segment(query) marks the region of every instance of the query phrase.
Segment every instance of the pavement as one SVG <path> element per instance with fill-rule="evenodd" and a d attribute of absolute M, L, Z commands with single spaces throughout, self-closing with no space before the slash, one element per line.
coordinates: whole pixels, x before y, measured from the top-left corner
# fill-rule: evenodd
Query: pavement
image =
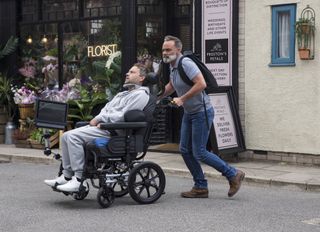
<path fill-rule="evenodd" d="M 241 160 L 237 162 L 229 162 L 229 164 L 246 173 L 244 184 L 252 185 L 260 185 L 274 187 L 294 187 L 305 191 L 320 192 L 320 167 L 314 166 L 293 165 L 282 162 L 258 161 L 243 161 Z M 0 162 L 27 162 L 47 164 L 51 164 L 61 162 L 54 159 L 52 155 L 48 156 L 43 154 L 43 150 L 27 148 L 18 148 L 13 145 L 0 144 Z M 152 161 L 160 165 L 165 172 L 165 173 L 187 177 L 191 177 L 182 159 L 180 154 L 171 152 L 172 153 L 164 152 L 148 151 L 145 160 Z M 207 179 L 221 180 L 225 181 L 225 178 L 218 172 L 214 169 L 204 164 L 202 164 Z M 59 152 L 58 148 L 52 151 Z"/>

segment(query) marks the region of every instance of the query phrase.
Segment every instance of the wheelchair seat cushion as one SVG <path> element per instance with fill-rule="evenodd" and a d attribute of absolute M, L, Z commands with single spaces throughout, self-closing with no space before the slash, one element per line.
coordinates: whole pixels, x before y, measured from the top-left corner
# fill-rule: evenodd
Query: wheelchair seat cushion
<path fill-rule="evenodd" d="M 100 147 L 106 147 L 110 139 L 105 137 L 98 137 L 100 138 L 95 138 L 92 142 L 95 146 Z"/>

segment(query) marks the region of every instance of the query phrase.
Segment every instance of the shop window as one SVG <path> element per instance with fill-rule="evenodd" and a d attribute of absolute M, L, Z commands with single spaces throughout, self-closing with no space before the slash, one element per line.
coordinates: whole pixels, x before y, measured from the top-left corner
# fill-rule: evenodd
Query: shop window
<path fill-rule="evenodd" d="M 93 20 L 91 21 L 91 25 L 90 29 L 91 27 L 90 31 L 91 29 L 91 34 L 95 34 L 99 32 L 103 26 L 103 21 L 101 20 Z"/>
<path fill-rule="evenodd" d="M 106 96 L 110 98 L 119 91 L 120 86 L 122 82 L 121 71 L 121 19 L 113 17 L 109 19 L 66 22 L 59 24 L 60 29 L 58 30 L 58 24 L 49 24 L 23 25 L 20 27 L 21 43 L 21 62 L 18 64 L 21 71 L 21 82 L 27 82 L 41 91 L 54 86 L 57 87 L 62 80 L 63 84 L 68 83 L 69 86 L 74 86 L 79 91 L 71 94 L 89 94 L 93 91 L 103 95 L 101 99 L 105 102 Z M 58 39 L 62 39 L 63 50 L 58 52 Z M 60 68 L 59 64 L 63 64 Z M 58 32 L 60 33 L 58 38 Z"/>
<path fill-rule="evenodd" d="M 72 28 L 76 29 L 63 34 L 63 61 L 65 68 L 63 75 L 64 82 L 73 83 L 78 82 L 91 84 L 100 89 L 104 94 L 107 88 L 109 94 L 114 95 L 119 89 L 122 80 L 120 75 L 121 71 L 121 33 L 121 22 L 119 18 L 111 18 L 113 19 L 92 20 L 77 22 L 78 26 Z"/>
<path fill-rule="evenodd" d="M 138 9 L 137 10 L 139 15 L 142 15 L 140 14 L 151 16 L 156 14 L 160 14 L 162 9 L 160 6 L 162 6 L 163 3 L 160 3 L 159 0 L 139 0 L 137 1 L 137 5 Z"/>
<path fill-rule="evenodd" d="M 270 66 L 286 66 L 295 65 L 295 31 L 294 26 L 295 28 L 296 9 L 296 5 L 283 5 L 279 6 L 273 6 L 272 9 L 272 57 Z"/>
<path fill-rule="evenodd" d="M 42 5 L 43 16 L 43 20 L 54 20 L 71 19 L 78 18 L 79 16 L 79 10 L 78 1 L 76 0 L 43 0 Z"/>
<path fill-rule="evenodd" d="M 160 26 L 159 23 L 155 22 L 146 22 L 146 37 L 150 38 L 151 37 L 157 35 L 158 35 Z"/>
<path fill-rule="evenodd" d="M 150 71 L 158 72 L 159 64 L 161 60 L 161 48 L 163 40 L 163 18 L 164 6 L 163 1 L 155 0 L 137 0 L 137 9 L 138 13 L 137 22 L 137 61 L 146 65 L 149 70 Z"/>
<path fill-rule="evenodd" d="M 21 4 L 22 4 L 22 21 L 25 22 L 33 22 L 38 20 L 38 0 L 23 0 Z"/>
<path fill-rule="evenodd" d="M 192 7 L 191 9 L 192 3 L 191 5 L 191 0 L 178 0 L 176 3 L 175 9 L 176 15 L 180 17 L 184 16 L 187 17 L 191 15 L 191 11 Z"/>
<path fill-rule="evenodd" d="M 21 26 L 20 31 L 20 51 L 21 59 L 18 64 L 19 68 L 18 76 L 15 80 L 22 83 L 28 83 L 28 86 L 33 86 L 37 90 L 41 90 L 49 84 L 49 78 L 53 81 L 52 84 L 57 84 L 58 82 L 58 45 L 57 40 L 58 36 L 57 31 L 57 24 L 37 24 L 35 25 L 27 25 Z M 53 66 L 50 66 L 51 71 L 46 77 L 44 73 L 46 67 L 50 64 Z"/>
<path fill-rule="evenodd" d="M 110 0 L 106 1 L 92 0 L 85 0 L 85 4 L 84 5 L 85 7 L 84 12 L 84 16 L 87 17 L 92 17 L 111 16 L 119 16 L 121 13 L 121 4 L 120 0 Z"/>

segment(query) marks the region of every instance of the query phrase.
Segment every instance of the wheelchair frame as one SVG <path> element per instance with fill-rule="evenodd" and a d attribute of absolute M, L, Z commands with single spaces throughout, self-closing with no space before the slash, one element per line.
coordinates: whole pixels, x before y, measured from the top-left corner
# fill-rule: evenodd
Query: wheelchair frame
<path fill-rule="evenodd" d="M 116 197 L 121 197 L 129 194 L 133 200 L 141 204 L 150 204 L 158 200 L 164 192 L 166 181 L 165 175 L 160 166 L 155 163 L 148 161 L 142 161 L 146 154 L 152 129 L 153 120 L 151 121 L 109 123 L 101 123 L 100 128 L 112 131 L 121 129 L 125 131 L 125 135 L 122 136 L 125 146 L 124 153 L 104 155 L 99 154 L 99 151 L 91 144 L 85 144 L 85 163 L 83 175 L 79 191 L 75 192 L 64 192 L 57 189 L 56 186 L 52 187 L 53 191 L 61 192 L 66 195 L 70 195 L 77 200 L 82 200 L 86 198 L 89 192 L 89 185 L 86 179 L 90 179 L 92 186 L 98 189 L 97 196 L 97 201 L 102 208 L 106 208 L 112 205 Z M 52 152 L 50 148 L 49 135 L 45 134 L 43 137 L 45 141 L 45 147 L 44 154 L 47 155 L 53 154 L 55 159 L 61 160 L 60 154 Z M 142 140 L 142 145 L 140 139 L 140 145 L 134 144 L 134 148 L 132 148 L 132 141 L 138 142 L 133 132 L 139 129 L 146 129 Z M 62 175 L 62 160 L 59 169 L 58 176 Z M 154 101 L 155 104 L 155 100 L 151 94 L 149 102 Z M 50 123 L 47 123 L 45 128 L 55 128 L 50 126 Z M 55 102 L 43 101 L 51 104 Z M 151 110 L 153 115 L 155 106 Z M 111 136 L 110 141 L 115 137 Z M 98 178 L 98 183 L 94 182 Z M 56 124 L 53 121 L 52 125 Z M 37 126 L 37 118 L 36 123 Z"/>

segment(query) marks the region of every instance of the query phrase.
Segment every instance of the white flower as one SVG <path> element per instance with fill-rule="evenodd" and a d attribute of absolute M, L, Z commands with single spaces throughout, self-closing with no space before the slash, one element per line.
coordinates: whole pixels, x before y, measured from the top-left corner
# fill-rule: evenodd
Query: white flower
<path fill-rule="evenodd" d="M 109 56 L 109 57 L 106 63 L 105 67 L 109 69 L 110 69 L 111 64 L 112 64 L 114 59 L 117 57 L 121 56 L 121 51 L 118 51 L 116 52 Z"/>

